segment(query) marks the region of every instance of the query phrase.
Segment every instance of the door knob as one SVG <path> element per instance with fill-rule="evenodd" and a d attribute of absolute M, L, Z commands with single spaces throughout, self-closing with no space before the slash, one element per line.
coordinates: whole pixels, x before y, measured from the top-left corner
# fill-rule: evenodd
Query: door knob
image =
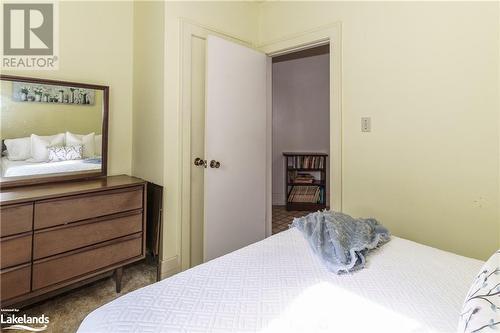
<path fill-rule="evenodd" d="M 213 168 L 218 168 L 220 167 L 220 163 L 219 161 L 211 160 L 210 163 L 210 167 Z"/>
<path fill-rule="evenodd" d="M 195 157 L 194 164 L 196 166 L 201 166 L 205 168 L 207 167 L 207 161 L 197 157 L 196 159 Z"/>

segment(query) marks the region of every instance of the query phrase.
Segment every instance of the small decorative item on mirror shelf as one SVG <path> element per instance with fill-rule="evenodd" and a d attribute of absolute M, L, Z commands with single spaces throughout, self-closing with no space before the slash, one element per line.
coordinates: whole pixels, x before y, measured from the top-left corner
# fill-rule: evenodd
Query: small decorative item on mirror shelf
<path fill-rule="evenodd" d="M 34 84 L 23 82 L 14 82 L 13 87 L 12 96 L 14 101 L 21 102 L 55 103 L 75 104 L 82 105 L 94 105 L 95 97 L 95 91 L 92 89 L 87 89 L 81 88 L 56 86 L 52 85 Z"/>

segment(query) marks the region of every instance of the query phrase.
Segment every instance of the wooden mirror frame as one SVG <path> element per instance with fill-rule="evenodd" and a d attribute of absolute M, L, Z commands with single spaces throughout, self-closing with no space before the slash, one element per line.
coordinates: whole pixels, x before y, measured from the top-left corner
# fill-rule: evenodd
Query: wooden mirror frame
<path fill-rule="evenodd" d="M 42 79 L 38 78 L 24 77 L 0 74 L 0 81 L 7 81 L 33 83 L 61 86 L 68 86 L 88 89 L 103 90 L 102 140 L 101 171 L 83 171 L 60 173 L 56 173 L 39 176 L 35 176 L 31 178 L 21 177 L 10 177 L 8 181 L 2 180 L 0 183 L 0 191 L 15 187 L 39 184 L 76 180 L 99 178 L 107 176 L 108 154 L 108 131 L 109 109 L 109 86 L 65 81 Z M 3 139 L 2 144 L 3 147 Z"/>

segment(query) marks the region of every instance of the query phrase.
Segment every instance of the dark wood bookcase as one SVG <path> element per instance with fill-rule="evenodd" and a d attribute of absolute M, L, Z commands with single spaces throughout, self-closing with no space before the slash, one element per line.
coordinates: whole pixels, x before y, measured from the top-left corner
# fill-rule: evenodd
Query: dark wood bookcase
<path fill-rule="evenodd" d="M 325 209 L 327 206 L 326 202 L 327 194 L 327 166 L 328 154 L 324 153 L 304 152 L 284 152 L 285 162 L 285 191 L 287 198 L 286 209 L 289 211 L 293 210 L 310 211 Z"/>

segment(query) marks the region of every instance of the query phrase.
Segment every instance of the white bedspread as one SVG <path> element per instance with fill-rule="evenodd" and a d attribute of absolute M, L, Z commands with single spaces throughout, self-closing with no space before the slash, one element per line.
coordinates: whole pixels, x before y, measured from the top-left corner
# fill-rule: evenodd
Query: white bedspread
<path fill-rule="evenodd" d="M 101 164 L 88 162 L 85 160 L 73 160 L 54 162 L 39 162 L 17 161 L 11 161 L 6 157 L 2 157 L 2 177 L 15 177 L 33 175 L 39 175 L 57 173 L 73 172 L 77 171 L 100 170 L 101 168 Z"/>
<path fill-rule="evenodd" d="M 482 265 L 481 261 L 463 257 L 395 237 L 381 248 L 367 257 L 368 264 L 366 268 L 352 274 L 339 276 L 327 271 L 315 256 L 298 230 L 291 229 L 244 248 L 121 297 L 90 313 L 81 324 L 78 333 L 126 332 L 286 332 L 454 332 L 457 326 L 461 305 L 473 278 Z"/>

